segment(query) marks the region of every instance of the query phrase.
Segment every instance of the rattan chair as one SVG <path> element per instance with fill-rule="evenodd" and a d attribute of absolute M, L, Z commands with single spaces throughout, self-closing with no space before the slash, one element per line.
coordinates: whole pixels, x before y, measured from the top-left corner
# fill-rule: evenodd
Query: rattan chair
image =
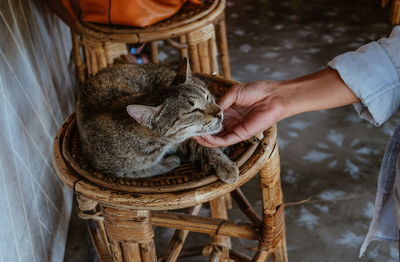
<path fill-rule="evenodd" d="M 200 163 L 185 163 L 168 174 L 146 179 L 114 178 L 94 171 L 81 155 L 79 137 L 74 114 L 67 119 L 57 135 L 54 145 L 54 164 L 61 180 L 73 190 L 77 198 L 80 218 L 88 220 L 91 235 L 101 261 L 157 261 L 154 240 L 154 232 L 152 226 L 157 226 L 177 229 L 164 255 L 159 261 L 176 261 L 181 251 L 188 232 L 198 232 L 208 234 L 214 238 L 211 244 L 201 248 L 201 254 L 211 256 L 211 261 L 265 261 L 270 256 L 277 262 L 287 261 L 285 236 L 284 207 L 280 181 L 280 168 L 275 126 L 267 130 L 258 141 L 244 142 L 231 148 L 230 158 L 236 162 L 240 168 L 240 177 L 238 182 L 234 184 L 223 183 L 213 173 L 204 173 Z M 239 188 L 258 174 L 259 173 L 260 188 L 262 192 L 263 208 L 262 217 L 256 213 Z M 232 248 L 230 237 L 259 240 L 258 250 L 252 259 Z M 230 204 L 226 196 L 230 191 L 240 208 L 249 219 L 251 223 L 236 223 L 228 220 L 227 209 Z M 203 75 L 211 92 L 219 96 L 235 82 L 219 78 Z M 202 203 L 210 203 L 211 217 L 202 217 L 198 216 Z M 166 212 L 164 211 L 189 208 L 186 213 Z"/>

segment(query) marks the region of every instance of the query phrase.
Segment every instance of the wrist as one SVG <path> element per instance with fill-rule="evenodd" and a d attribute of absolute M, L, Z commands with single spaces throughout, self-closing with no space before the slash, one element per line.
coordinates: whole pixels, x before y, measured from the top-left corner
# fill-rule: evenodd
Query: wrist
<path fill-rule="evenodd" d="M 285 80 L 281 81 L 275 81 L 273 89 L 271 96 L 273 100 L 280 104 L 282 108 L 282 113 L 279 118 L 278 121 L 300 113 L 303 111 L 299 102 L 296 98 L 296 92 L 297 94 L 296 86 L 289 80 Z"/>

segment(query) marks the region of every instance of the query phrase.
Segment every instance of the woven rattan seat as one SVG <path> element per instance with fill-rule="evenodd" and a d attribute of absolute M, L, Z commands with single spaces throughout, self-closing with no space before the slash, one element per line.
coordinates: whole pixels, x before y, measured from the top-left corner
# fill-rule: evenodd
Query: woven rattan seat
<path fill-rule="evenodd" d="M 98 172 L 86 161 L 81 152 L 78 131 L 76 125 L 75 114 L 66 122 L 70 123 L 66 131 L 62 144 L 62 153 L 66 161 L 81 177 L 106 188 L 122 190 L 128 192 L 152 193 L 169 192 L 174 192 L 186 190 L 208 185 L 219 180 L 216 175 L 205 172 L 200 161 L 184 163 L 178 168 L 165 175 L 158 176 L 147 178 L 118 178 Z M 230 156 L 233 161 L 246 161 L 240 157 L 253 153 L 257 146 L 247 142 L 243 143 L 233 147 L 230 151 Z M 248 152 L 248 154 L 243 153 Z"/>
<path fill-rule="evenodd" d="M 76 190 L 77 186 L 83 185 L 83 187 L 98 187 L 99 195 L 118 194 L 117 192 L 126 192 L 142 194 L 147 194 L 141 198 L 137 194 L 135 198 L 127 199 L 130 207 L 152 209 L 156 210 L 185 208 L 206 202 L 212 199 L 226 194 L 247 182 L 256 175 L 258 170 L 264 163 L 265 158 L 273 152 L 275 146 L 276 132 L 275 128 L 265 131 L 265 137 L 261 142 L 256 144 L 245 142 L 233 147 L 230 155 L 232 160 L 238 160 L 245 152 L 249 153 L 240 169 L 241 173 L 239 181 L 234 185 L 226 184 L 220 181 L 215 174 L 202 171 L 200 163 L 184 163 L 179 167 L 167 174 L 149 178 L 136 179 L 130 178 L 114 178 L 111 176 L 102 174 L 96 171 L 86 162 L 80 153 L 78 131 L 76 125 L 75 115 L 71 115 L 66 121 L 64 126 L 55 142 L 56 166 L 64 166 L 68 169 L 73 170 L 74 176 L 69 178 L 60 169 L 60 174 L 64 182 L 68 184 L 73 184 Z M 160 199 L 155 203 L 150 203 L 148 199 Z M 184 194 L 186 199 L 182 201 Z M 192 193 L 187 190 L 194 190 Z M 103 191 L 106 189 L 110 191 Z"/>
<path fill-rule="evenodd" d="M 62 154 L 69 166 L 82 177 L 105 188 L 123 190 L 127 192 L 153 193 L 182 191 L 208 185 L 218 181 L 217 175 L 205 172 L 200 161 L 185 163 L 168 174 L 149 178 L 117 178 L 98 172 L 86 161 L 81 152 L 78 130 L 76 126 L 75 116 L 73 114 L 67 122 L 70 123 L 65 131 L 64 138 L 61 146 Z M 257 154 L 251 155 L 257 150 L 257 144 L 246 142 L 230 147 L 229 155 L 232 160 L 237 162 L 242 169 L 249 169 L 246 164 L 247 160 L 253 165 L 256 161 Z M 197 75 L 208 83 L 209 90 L 217 97 L 221 96 L 224 90 L 228 88 L 234 81 L 226 81 L 213 77 L 209 77 L 205 75 Z M 267 131 L 267 137 L 271 136 L 270 131 Z"/>

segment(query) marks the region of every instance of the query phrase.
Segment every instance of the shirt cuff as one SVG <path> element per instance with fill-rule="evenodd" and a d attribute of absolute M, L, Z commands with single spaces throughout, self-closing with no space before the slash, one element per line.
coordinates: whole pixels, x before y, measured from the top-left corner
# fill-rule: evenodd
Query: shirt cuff
<path fill-rule="evenodd" d="M 347 85 L 362 102 L 354 104 L 355 109 L 361 118 L 365 119 L 377 126 L 381 125 L 384 122 L 395 112 L 398 110 L 400 103 L 400 81 L 395 67 L 391 59 L 382 46 L 376 42 L 372 42 L 352 52 L 348 52 L 338 56 L 328 63 L 328 66 L 338 71 L 342 79 Z"/>

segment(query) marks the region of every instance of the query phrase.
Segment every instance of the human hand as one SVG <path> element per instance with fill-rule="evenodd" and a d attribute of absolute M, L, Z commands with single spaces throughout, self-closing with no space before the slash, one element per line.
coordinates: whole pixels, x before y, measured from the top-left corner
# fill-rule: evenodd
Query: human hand
<path fill-rule="evenodd" d="M 285 116 L 286 108 L 286 103 L 284 97 L 279 93 L 278 82 L 268 81 L 256 81 L 258 82 L 247 83 L 240 85 L 236 85 L 230 88 L 218 102 L 218 103 L 224 113 L 223 131 L 215 135 L 210 135 L 193 138 L 199 143 L 208 147 L 224 147 L 246 140 L 270 127 Z"/>
<path fill-rule="evenodd" d="M 290 80 L 275 82 L 271 81 L 261 81 L 233 86 L 218 102 L 221 108 L 224 112 L 224 130 L 219 134 L 200 137 L 195 138 L 197 142 L 205 146 L 212 147 L 223 147 L 231 145 L 250 138 L 256 134 L 263 131 L 281 119 L 297 114 L 305 112 L 334 108 L 350 104 L 356 103 L 361 101 L 346 84 L 335 69 L 327 68 L 320 71 L 294 79 Z"/>

